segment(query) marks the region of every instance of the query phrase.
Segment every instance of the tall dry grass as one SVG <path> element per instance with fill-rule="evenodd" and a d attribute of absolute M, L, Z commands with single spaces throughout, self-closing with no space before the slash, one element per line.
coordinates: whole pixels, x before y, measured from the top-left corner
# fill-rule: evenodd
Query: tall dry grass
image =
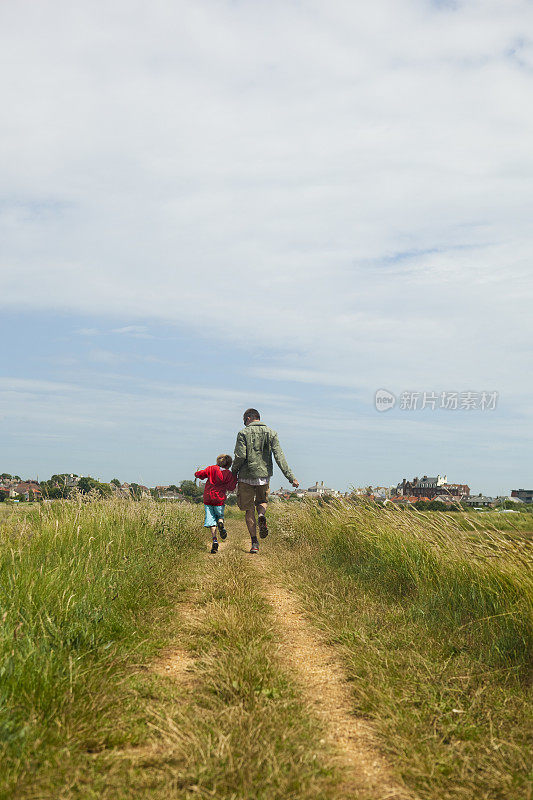
<path fill-rule="evenodd" d="M 132 658 L 141 658 L 152 611 L 165 603 L 166 581 L 170 571 L 199 541 L 187 507 L 114 500 L 65 501 L 17 510 L 0 528 L 0 756 L 4 766 L 2 791 L 9 793 L 15 782 L 67 742 L 76 728 L 82 738 L 89 747 L 93 727 L 112 672 Z"/>
<path fill-rule="evenodd" d="M 503 522 L 506 531 L 498 530 L 499 520 L 483 515 L 483 525 L 469 514 L 420 512 L 361 502 L 356 503 L 339 500 L 320 505 L 316 503 L 284 504 L 277 509 L 278 525 L 288 543 L 307 540 L 316 544 L 325 560 L 353 577 L 370 589 L 406 603 L 413 618 L 451 636 L 457 647 L 466 648 L 491 665 L 516 668 L 525 674 L 530 668 L 533 651 L 533 580 L 530 539 L 507 519 Z"/>

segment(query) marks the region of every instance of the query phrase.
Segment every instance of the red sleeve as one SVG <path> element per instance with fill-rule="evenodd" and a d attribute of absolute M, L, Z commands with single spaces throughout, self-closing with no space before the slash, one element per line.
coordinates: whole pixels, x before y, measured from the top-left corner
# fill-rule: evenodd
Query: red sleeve
<path fill-rule="evenodd" d="M 224 480 L 224 476 L 221 469 L 217 465 L 213 465 L 206 468 L 206 472 L 210 483 L 216 487 L 220 487 Z"/>
<path fill-rule="evenodd" d="M 195 477 L 201 480 L 204 480 L 208 478 L 208 470 L 209 468 L 201 470 L 199 470 L 194 473 Z"/>

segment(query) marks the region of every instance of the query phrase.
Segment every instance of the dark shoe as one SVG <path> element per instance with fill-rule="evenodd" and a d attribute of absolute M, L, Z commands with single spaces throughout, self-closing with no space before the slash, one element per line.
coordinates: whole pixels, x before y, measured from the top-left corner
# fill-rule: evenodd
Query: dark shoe
<path fill-rule="evenodd" d="M 212 543 L 211 554 L 214 554 L 218 552 L 218 549 L 219 545 L 218 541 L 213 541 Z"/>
<path fill-rule="evenodd" d="M 264 515 L 259 515 L 258 518 L 259 534 L 261 538 L 266 538 L 268 535 L 268 530 L 266 518 Z"/>
<path fill-rule="evenodd" d="M 257 538 L 253 538 L 252 541 L 250 552 L 252 554 L 258 553 L 259 551 L 259 544 Z"/>
<path fill-rule="evenodd" d="M 217 523 L 217 527 L 220 534 L 222 540 L 225 540 L 227 537 L 227 532 L 224 526 L 224 520 L 218 520 Z"/>

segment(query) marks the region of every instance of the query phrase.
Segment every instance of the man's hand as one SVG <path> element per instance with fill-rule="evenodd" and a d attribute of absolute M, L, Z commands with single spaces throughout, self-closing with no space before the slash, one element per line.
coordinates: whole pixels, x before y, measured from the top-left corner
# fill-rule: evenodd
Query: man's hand
<path fill-rule="evenodd" d="M 292 486 L 296 488 L 299 486 L 299 483 L 295 478 L 292 482 Z"/>

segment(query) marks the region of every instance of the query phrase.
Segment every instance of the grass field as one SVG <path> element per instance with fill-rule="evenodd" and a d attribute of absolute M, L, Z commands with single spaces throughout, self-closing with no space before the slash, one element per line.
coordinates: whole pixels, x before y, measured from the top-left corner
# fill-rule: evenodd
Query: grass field
<path fill-rule="evenodd" d="M 510 528 L 508 518 L 484 515 L 483 528 L 468 515 L 417 514 L 367 505 L 349 506 L 336 502 L 326 506 L 287 504 L 276 507 L 277 553 L 288 579 L 299 593 L 310 616 L 342 652 L 348 676 L 353 682 L 355 708 L 374 721 L 383 743 L 407 784 L 423 798 L 529 798 L 531 794 L 531 746 L 532 580 L 530 538 L 526 532 Z M 495 525 L 503 523 L 503 533 Z"/>
<path fill-rule="evenodd" d="M 193 534 L 186 508 L 114 502 L 65 503 L 17 508 L 0 530 L 0 654 L 0 755 L 3 767 L 0 778 L 0 796 L 22 796 L 24 784 L 39 770 L 52 770 L 74 749 L 101 747 L 104 741 L 119 741 L 124 734 L 114 726 L 108 698 L 116 694 L 114 686 L 130 662 L 147 659 L 166 638 L 165 632 L 154 635 L 152 624 L 174 598 L 168 591 L 167 576 L 175 573 L 198 544 Z"/>
<path fill-rule="evenodd" d="M 201 526 L 202 507 L 149 502 L 93 501 L 19 507 L 0 524 L 0 645 L 2 652 L 0 692 L 0 797 L 24 800 L 102 798 L 106 800 L 186 798 L 325 800 L 408 798 L 423 800 L 524 800 L 531 797 L 530 756 L 531 575 L 528 531 L 484 515 L 483 528 L 468 514 L 415 513 L 364 506 L 281 504 L 271 511 L 271 535 L 261 546 L 259 558 L 249 556 L 242 515 L 228 510 L 229 541 L 211 558 Z M 361 741 L 384 775 L 358 776 Z M 359 718 L 367 727 L 362 741 L 342 728 Z"/>

